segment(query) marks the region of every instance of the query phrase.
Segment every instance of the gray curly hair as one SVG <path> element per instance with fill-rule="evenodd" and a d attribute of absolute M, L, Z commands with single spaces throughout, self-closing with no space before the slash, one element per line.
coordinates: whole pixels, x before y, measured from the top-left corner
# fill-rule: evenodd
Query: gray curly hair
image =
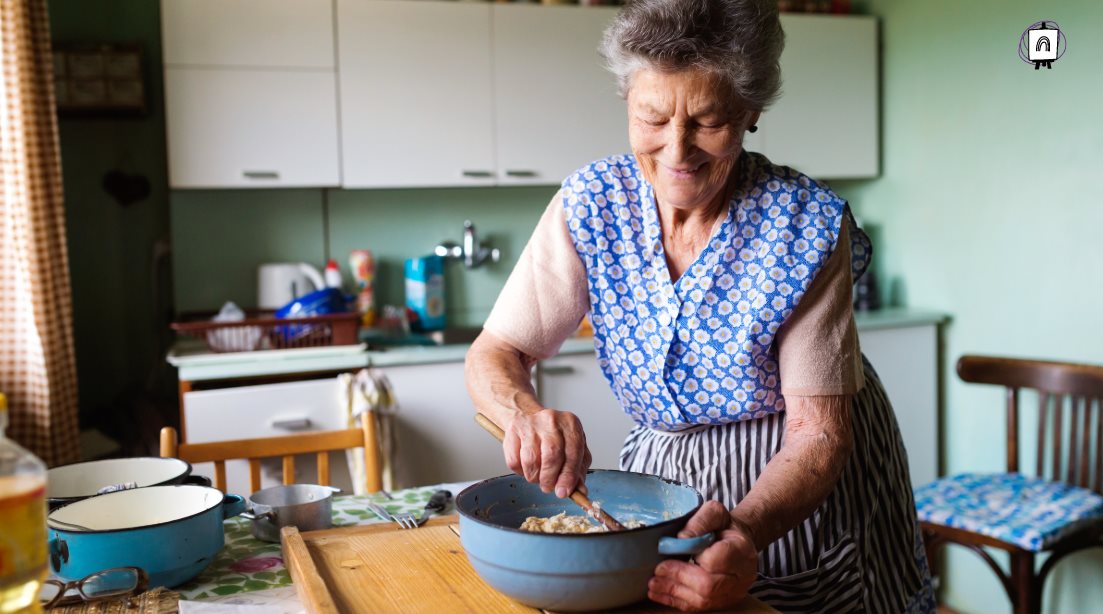
<path fill-rule="evenodd" d="M 641 68 L 669 71 L 698 69 L 719 79 L 721 84 L 746 107 L 755 110 L 763 110 L 778 98 L 781 80 L 779 60 L 784 44 L 784 34 L 780 25 L 776 0 L 630 0 L 605 31 L 599 50 L 609 70 L 617 77 L 619 94 L 627 96 L 633 74 Z"/>

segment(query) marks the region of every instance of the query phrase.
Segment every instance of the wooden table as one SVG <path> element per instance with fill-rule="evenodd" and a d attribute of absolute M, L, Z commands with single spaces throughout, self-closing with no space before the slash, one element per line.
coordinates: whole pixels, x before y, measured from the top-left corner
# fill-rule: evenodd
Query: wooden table
<path fill-rule="evenodd" d="M 283 530 L 283 556 L 302 602 L 312 614 L 367 612 L 378 613 L 404 613 L 477 612 L 481 614 L 541 614 L 539 610 L 521 604 L 497 592 L 482 581 L 469 563 L 460 542 L 456 515 L 433 518 L 420 529 L 402 530 L 392 523 L 339 528 L 303 533 L 291 526 Z M 777 611 L 749 596 L 739 607 L 726 611 L 732 614 L 772 613 Z M 619 614 L 640 613 L 666 613 L 674 610 L 648 601 L 616 610 Z"/>

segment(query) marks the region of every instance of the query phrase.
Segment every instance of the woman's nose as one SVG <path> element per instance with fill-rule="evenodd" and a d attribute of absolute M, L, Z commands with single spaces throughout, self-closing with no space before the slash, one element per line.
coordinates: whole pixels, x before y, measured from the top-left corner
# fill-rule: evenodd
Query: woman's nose
<path fill-rule="evenodd" d="M 692 131 L 685 126 L 671 123 L 668 135 L 668 141 L 666 146 L 677 159 L 684 160 L 693 149 L 693 136 Z"/>

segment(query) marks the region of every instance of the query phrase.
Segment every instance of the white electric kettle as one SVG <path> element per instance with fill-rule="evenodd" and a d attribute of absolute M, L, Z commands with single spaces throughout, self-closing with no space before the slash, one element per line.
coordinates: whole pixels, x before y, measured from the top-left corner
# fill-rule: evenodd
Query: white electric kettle
<path fill-rule="evenodd" d="M 322 275 L 317 268 L 303 262 L 296 263 L 271 263 L 263 264 L 258 267 L 257 282 L 257 307 L 263 310 L 276 310 L 295 299 L 325 286 Z"/>

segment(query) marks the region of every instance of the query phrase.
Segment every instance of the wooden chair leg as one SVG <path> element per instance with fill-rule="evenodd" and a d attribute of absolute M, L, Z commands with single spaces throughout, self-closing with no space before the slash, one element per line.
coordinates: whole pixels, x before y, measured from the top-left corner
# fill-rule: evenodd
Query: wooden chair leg
<path fill-rule="evenodd" d="M 938 578 L 941 568 L 939 556 L 945 542 L 934 533 L 929 531 L 922 531 L 924 546 L 930 573 L 932 578 Z"/>
<path fill-rule="evenodd" d="M 1015 588 L 1015 596 L 1013 606 L 1013 614 L 1041 614 L 1041 591 L 1035 571 L 1035 554 L 1030 552 L 1017 552 L 1011 554 L 1011 577 L 1012 583 Z"/>

